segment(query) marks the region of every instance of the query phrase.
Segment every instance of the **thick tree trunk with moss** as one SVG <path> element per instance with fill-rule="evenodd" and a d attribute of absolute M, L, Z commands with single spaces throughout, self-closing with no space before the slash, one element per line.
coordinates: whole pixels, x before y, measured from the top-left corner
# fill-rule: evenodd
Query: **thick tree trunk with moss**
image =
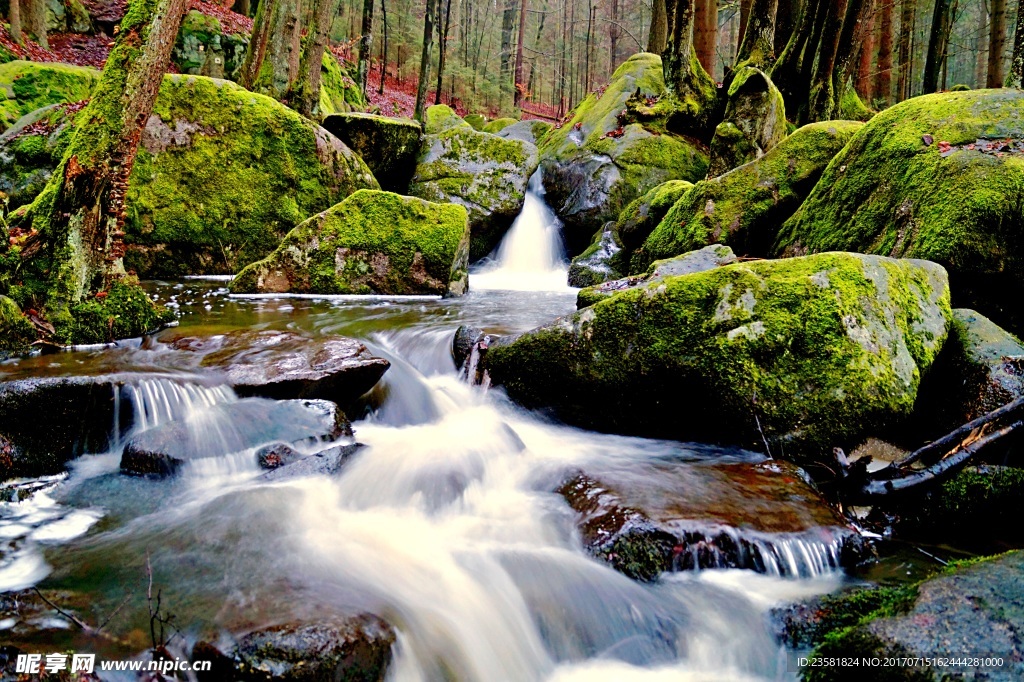
<path fill-rule="evenodd" d="M 989 45 L 989 54 L 987 80 L 986 87 L 993 88 L 1004 87 L 1004 52 L 1006 48 L 1007 8 L 1007 0 L 991 0 L 991 19 Z"/>
<path fill-rule="evenodd" d="M 774 50 L 775 24 L 779 0 L 753 0 L 746 23 L 746 27 L 737 56 L 737 69 L 741 66 L 750 66 L 760 69 L 766 69 L 775 59 Z"/>
<path fill-rule="evenodd" d="M 832 0 L 828 5 L 820 38 L 818 42 L 807 104 L 800 117 L 800 125 L 831 118 L 835 110 L 836 96 L 834 81 L 840 41 L 843 33 L 843 26 L 848 4 L 847 0 Z"/>
<path fill-rule="evenodd" d="M 304 115 L 311 118 L 319 114 L 319 100 L 321 85 L 321 72 L 324 53 L 333 16 L 334 0 L 315 0 L 313 6 L 312 21 L 302 45 L 299 67 L 299 75 L 288 97 L 294 109 Z"/>
<path fill-rule="evenodd" d="M 666 2 L 672 0 L 653 0 L 652 13 L 647 46 L 647 51 L 656 54 L 660 54 L 665 50 L 667 43 L 667 25 Z"/>
<path fill-rule="evenodd" d="M 433 29 L 435 17 L 435 0 L 426 0 L 426 5 L 424 17 L 424 29 L 416 100 L 414 110 L 414 119 L 423 124 L 429 78 L 431 52 L 433 40 Z"/>
<path fill-rule="evenodd" d="M 240 82 L 246 88 L 282 100 L 286 98 L 298 75 L 300 50 L 299 18 L 300 4 L 297 0 L 261 0 L 254 23 L 254 28 L 243 65 Z"/>
<path fill-rule="evenodd" d="M 945 60 L 952 22 L 952 12 L 953 0 L 936 0 L 934 9 L 923 78 L 923 94 L 935 93 L 939 88 L 939 80 L 943 64 Z"/>
<path fill-rule="evenodd" d="M 822 0 L 807 0 L 801 9 L 797 26 L 779 57 L 771 69 L 769 75 L 785 98 L 787 111 L 794 115 L 805 101 L 809 89 L 811 70 L 816 43 L 812 43 L 818 16 L 826 12 L 826 3 Z"/>
<path fill-rule="evenodd" d="M 10 31 L 15 42 L 20 45 L 23 45 L 22 32 L 22 26 L 20 12 L 20 0 L 10 0 L 9 5 L 9 17 Z"/>
<path fill-rule="evenodd" d="M 893 11 L 896 0 L 880 0 L 878 22 L 879 20 L 877 67 L 873 86 L 874 96 L 882 100 L 884 105 L 888 105 L 891 99 L 893 55 Z"/>
<path fill-rule="evenodd" d="M 41 194 L 29 208 L 25 219 L 38 229 L 44 245 L 34 254 L 42 266 L 37 272 L 48 271 L 47 294 L 44 307 L 60 341 L 78 341 L 81 337 L 76 331 L 76 304 L 94 296 L 105 303 L 105 293 L 119 286 L 117 299 L 124 293 L 122 256 L 124 252 L 123 231 L 126 189 L 142 134 L 155 102 L 188 0 L 131 0 L 114 45 L 90 101 L 77 118 L 76 130 L 61 162 Z M 145 299 L 151 318 L 138 321 L 142 328 L 130 333 L 145 331 L 157 314 Z M 110 317 L 111 330 L 116 318 Z"/>
<path fill-rule="evenodd" d="M 780 56 L 796 30 L 800 19 L 802 6 L 811 0 L 779 0 L 776 16 L 776 25 L 774 45 L 774 53 Z"/>
<path fill-rule="evenodd" d="M 365 97 L 367 93 L 367 84 L 372 52 L 373 34 L 373 10 L 375 0 L 363 0 L 362 21 L 358 58 L 357 75 L 360 89 Z"/>
<path fill-rule="evenodd" d="M 693 29 L 694 7 L 692 0 L 666 0 L 674 4 L 669 13 L 670 18 L 667 44 L 663 54 L 663 69 L 666 85 L 677 93 L 685 93 L 689 88 L 690 65 L 693 57 Z"/>
<path fill-rule="evenodd" d="M 857 62 L 856 58 L 862 45 L 866 44 L 866 38 L 870 30 L 870 17 L 873 10 L 874 0 L 849 0 L 842 27 L 836 52 L 836 60 L 833 79 L 834 105 L 833 111 L 838 113 L 839 103 L 856 74 Z"/>
<path fill-rule="evenodd" d="M 45 0 L 28 0 L 27 5 L 29 11 L 26 22 L 28 30 L 33 36 L 36 42 L 45 49 L 49 49 L 46 15 L 46 4 Z"/>

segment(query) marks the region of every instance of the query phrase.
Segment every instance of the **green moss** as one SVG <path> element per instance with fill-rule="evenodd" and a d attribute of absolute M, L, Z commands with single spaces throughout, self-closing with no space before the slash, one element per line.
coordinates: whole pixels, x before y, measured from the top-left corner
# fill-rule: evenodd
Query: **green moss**
<path fill-rule="evenodd" d="M 865 122 L 870 120 L 874 116 L 875 112 L 865 105 L 856 91 L 854 87 L 848 87 L 842 97 L 840 103 L 839 118 Z"/>
<path fill-rule="evenodd" d="M 815 605 L 815 616 L 808 623 L 799 622 L 800 627 L 796 630 L 791 623 L 786 632 L 788 640 L 803 644 L 817 645 L 836 636 L 843 631 L 878 618 L 903 615 L 913 607 L 918 595 L 918 588 L 916 584 L 886 587 L 863 588 L 822 597 Z"/>
<path fill-rule="evenodd" d="M 517 119 L 508 117 L 504 118 L 500 118 L 489 122 L 481 129 L 484 132 L 495 134 L 499 132 L 508 126 L 518 122 Z"/>
<path fill-rule="evenodd" d="M 641 245 L 663 218 L 667 212 L 685 192 L 693 186 L 690 182 L 682 180 L 671 180 L 654 187 L 625 207 L 618 217 L 616 228 L 624 247 L 631 251 Z"/>
<path fill-rule="evenodd" d="M 329 51 L 325 51 L 322 59 L 321 82 L 321 88 L 318 113 L 321 117 L 334 113 L 355 111 L 365 108 L 368 103 L 357 84 L 351 77 L 348 72 Z"/>
<path fill-rule="evenodd" d="M 911 99 L 877 114 L 830 164 L 815 189 L 782 230 L 773 252 L 783 254 L 844 250 L 934 260 L 956 273 L 1024 273 L 1021 257 L 1024 220 L 1020 207 L 1024 202 L 1024 154 L 1019 150 L 1024 136 L 1024 92 L 1006 89 L 934 94 Z M 1005 153 L 973 148 L 977 141 L 1015 141 L 1013 150 Z"/>
<path fill-rule="evenodd" d="M 31 343 L 36 339 L 37 335 L 32 324 L 22 313 L 20 309 L 14 301 L 6 296 L 0 295 L 0 352 L 17 352 L 26 350 Z"/>
<path fill-rule="evenodd" d="M 60 104 L 42 108 L 25 116 L 19 121 L 17 134 L 12 130 L 5 141 L 0 142 L 0 191 L 7 195 L 8 209 L 13 210 L 32 202 L 45 186 L 53 170 L 61 160 L 73 133 L 72 122 L 67 114 L 67 105 Z"/>
<path fill-rule="evenodd" d="M 751 443 L 760 442 L 762 433 L 790 456 L 802 453 L 817 457 L 893 425 L 912 412 L 921 373 L 929 367 L 945 339 L 950 312 L 946 274 L 936 266 L 834 253 L 809 258 L 742 263 L 658 281 L 614 295 L 553 324 L 528 333 L 509 343 L 491 346 L 486 365 L 496 383 L 502 383 L 514 399 L 529 407 L 550 407 L 570 422 L 611 430 Z M 676 394 L 686 393 L 690 405 L 683 410 Z"/>
<path fill-rule="evenodd" d="M 334 294 L 443 294 L 449 292 L 449 284 L 463 281 L 467 267 L 468 245 L 467 213 L 463 207 L 451 204 L 436 204 L 388 192 L 360 190 L 332 208 L 310 219 L 293 229 L 269 258 L 246 267 L 230 285 L 235 292 L 282 291 Z"/>
<path fill-rule="evenodd" d="M 487 118 L 484 114 L 474 113 L 464 117 L 465 122 L 478 131 L 483 130 L 485 125 L 487 124 Z"/>
<path fill-rule="evenodd" d="M 831 160 L 862 126 L 861 122 L 831 121 L 807 125 L 798 130 L 761 158 L 714 179 L 699 182 L 679 198 L 631 259 L 630 273 L 643 273 L 653 261 L 694 250 L 712 243 L 726 243 L 742 255 L 765 256 L 769 252 L 784 221 L 796 211 L 804 197 L 808 195 Z"/>
<path fill-rule="evenodd" d="M 461 127 L 470 128 L 469 124 L 462 120 L 455 111 L 446 105 L 441 104 L 428 107 L 425 112 L 424 134 L 436 134 L 454 127 Z"/>
<path fill-rule="evenodd" d="M 172 54 L 172 61 L 183 74 L 202 75 L 221 78 L 235 78 L 244 61 L 248 40 L 248 35 L 227 33 L 217 18 L 191 9 L 183 19 Z"/>
<path fill-rule="evenodd" d="M 91 68 L 55 63 L 38 63 L 15 60 L 0 65 L 0 95 L 6 89 L 6 98 L 0 99 L 0 132 L 4 131 L 22 116 L 47 105 L 64 102 L 73 102 L 88 98 L 93 88 L 99 80 L 100 72 Z"/>
<path fill-rule="evenodd" d="M 134 337 L 153 331 L 174 319 L 173 313 L 161 307 L 155 306 L 136 281 L 129 278 L 114 283 L 107 291 L 101 292 L 94 298 L 76 303 L 70 307 L 70 315 L 55 319 L 54 324 L 56 330 L 55 339 L 62 343 L 81 344 L 104 343 L 118 339 Z"/>

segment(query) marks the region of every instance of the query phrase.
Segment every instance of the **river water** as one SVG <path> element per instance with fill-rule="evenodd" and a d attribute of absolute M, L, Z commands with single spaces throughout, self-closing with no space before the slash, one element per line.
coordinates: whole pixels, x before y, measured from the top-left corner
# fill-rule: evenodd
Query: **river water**
<path fill-rule="evenodd" d="M 151 282 L 152 295 L 180 311 L 180 325 L 147 342 L 125 342 L 115 348 L 36 357 L 0 366 L 7 378 L 117 370 L 166 373 L 167 378 L 140 384 L 122 397 L 133 404 L 138 425 L 187 417 L 198 437 L 243 427 L 218 422 L 218 406 L 237 400 L 231 390 L 196 377 L 165 341 L 185 335 L 211 335 L 242 327 L 357 336 L 393 365 L 352 419 L 363 449 L 339 475 L 270 484 L 262 481 L 251 450 L 196 462 L 173 479 L 153 480 L 119 474 L 120 447 L 78 458 L 67 475 L 41 481 L 42 491 L 23 503 L 0 503 L 0 592 L 36 585 L 73 594 L 86 618 L 98 623 L 125 601 L 108 627 L 118 642 L 85 641 L 58 619 L 38 623 L 37 641 L 120 655 L 138 654 L 148 646 L 147 563 L 186 645 L 200 636 L 230 647 L 230 634 L 285 620 L 372 610 L 394 625 L 398 635 L 389 681 L 762 680 L 796 679 L 769 628 L 768 611 L 774 604 L 834 590 L 845 578 L 837 568 L 779 577 L 738 570 L 709 570 L 666 575 L 654 584 L 636 583 L 587 556 L 573 530 L 573 513 L 553 491 L 568 472 L 581 468 L 661 462 L 700 468 L 709 462 L 761 460 L 755 453 L 699 445 L 598 434 L 558 424 L 512 405 L 498 390 L 485 391 L 462 382 L 449 354 L 453 331 L 463 323 L 502 333 L 526 330 L 574 310 L 575 292 L 567 287 L 556 222 L 535 186 L 518 221 L 492 261 L 474 271 L 469 295 L 456 300 L 335 297 L 229 297 L 222 281 Z"/>

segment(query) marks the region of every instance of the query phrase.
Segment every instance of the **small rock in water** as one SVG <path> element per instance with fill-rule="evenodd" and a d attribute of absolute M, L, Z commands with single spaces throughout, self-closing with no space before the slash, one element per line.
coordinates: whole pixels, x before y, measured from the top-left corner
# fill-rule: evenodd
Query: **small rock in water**
<path fill-rule="evenodd" d="M 292 448 L 286 443 L 278 442 L 261 447 L 256 453 L 257 461 L 261 468 L 271 470 L 293 463 L 304 457 L 303 455 Z"/>
<path fill-rule="evenodd" d="M 310 476 L 329 476 L 338 473 L 354 454 L 364 446 L 358 443 L 344 445 L 339 445 L 285 464 L 273 469 L 262 476 L 263 480 L 275 482 Z"/>
<path fill-rule="evenodd" d="M 350 682 L 378 682 L 383 680 L 391 660 L 391 648 L 395 641 L 395 633 L 391 626 L 376 616 L 364 613 L 354 617 L 307 624 L 294 623 L 270 627 L 250 633 L 240 639 L 235 651 L 236 671 L 245 679 L 262 680 L 268 682 L 319 682 L 325 680 L 344 680 Z"/>

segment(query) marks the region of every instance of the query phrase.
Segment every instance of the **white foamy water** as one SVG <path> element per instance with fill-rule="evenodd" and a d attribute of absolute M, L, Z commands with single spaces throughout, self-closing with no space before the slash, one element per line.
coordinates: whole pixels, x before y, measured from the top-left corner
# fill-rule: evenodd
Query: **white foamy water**
<path fill-rule="evenodd" d="M 541 172 L 539 168 L 530 179 L 522 210 L 505 236 L 493 258 L 484 262 L 470 274 L 470 290 L 557 291 L 570 290 L 567 283 L 568 264 L 562 244 L 560 231 L 561 223 L 545 202 Z"/>

